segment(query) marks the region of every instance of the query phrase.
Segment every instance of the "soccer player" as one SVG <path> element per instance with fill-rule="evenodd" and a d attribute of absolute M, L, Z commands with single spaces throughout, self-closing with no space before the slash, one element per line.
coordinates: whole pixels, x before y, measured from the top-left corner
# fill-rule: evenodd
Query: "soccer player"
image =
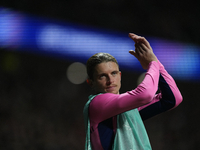
<path fill-rule="evenodd" d="M 142 66 L 146 71 L 145 77 L 141 83 L 133 90 L 128 91 L 125 93 L 119 93 L 121 85 L 121 74 L 117 60 L 111 55 L 107 53 L 98 53 L 90 57 L 87 62 L 88 84 L 92 87 L 95 92 L 94 95 L 90 95 L 89 99 L 84 108 L 84 116 L 86 131 L 86 139 L 85 150 L 151 150 L 151 145 L 142 120 L 145 120 L 163 112 L 170 110 L 178 106 L 182 101 L 182 96 L 173 78 L 168 73 L 155 55 L 148 41 L 143 37 L 130 33 L 129 36 L 135 43 L 135 51 L 131 50 L 128 52 L 136 57 Z M 156 93 L 159 87 L 160 93 Z"/>

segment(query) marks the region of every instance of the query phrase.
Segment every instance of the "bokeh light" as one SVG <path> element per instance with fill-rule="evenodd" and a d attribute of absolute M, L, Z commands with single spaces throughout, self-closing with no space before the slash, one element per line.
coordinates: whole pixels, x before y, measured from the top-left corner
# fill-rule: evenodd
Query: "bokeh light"
<path fill-rule="evenodd" d="M 67 72 L 67 77 L 71 83 L 76 84 L 80 84 L 86 81 L 87 76 L 86 67 L 83 63 L 78 62 L 74 62 L 76 63 L 73 63 L 68 67 Z"/>

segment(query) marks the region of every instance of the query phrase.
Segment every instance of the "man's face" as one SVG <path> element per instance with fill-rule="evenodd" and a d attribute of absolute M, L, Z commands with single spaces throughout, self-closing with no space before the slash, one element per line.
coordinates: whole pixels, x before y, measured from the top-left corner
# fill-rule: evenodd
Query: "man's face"
<path fill-rule="evenodd" d="M 118 66 L 115 62 L 109 61 L 110 62 L 105 62 L 98 64 L 95 68 L 95 70 L 92 82 L 92 86 L 95 90 L 97 92 L 104 93 L 108 93 L 119 94 L 119 90 L 121 86 L 121 73 Z"/>

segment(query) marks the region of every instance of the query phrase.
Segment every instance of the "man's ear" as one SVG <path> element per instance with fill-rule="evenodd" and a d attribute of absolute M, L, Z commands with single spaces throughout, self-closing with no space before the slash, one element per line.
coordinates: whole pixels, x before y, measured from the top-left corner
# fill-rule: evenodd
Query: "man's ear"
<path fill-rule="evenodd" d="M 92 87 L 93 85 L 93 81 L 91 79 L 87 79 L 86 81 L 88 85 Z"/>

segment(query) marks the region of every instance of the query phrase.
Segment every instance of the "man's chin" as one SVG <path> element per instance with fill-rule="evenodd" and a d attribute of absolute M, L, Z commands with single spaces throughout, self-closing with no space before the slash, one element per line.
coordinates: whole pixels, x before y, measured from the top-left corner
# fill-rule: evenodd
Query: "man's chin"
<path fill-rule="evenodd" d="M 119 94 L 119 92 L 117 91 L 107 91 L 106 93 Z"/>

